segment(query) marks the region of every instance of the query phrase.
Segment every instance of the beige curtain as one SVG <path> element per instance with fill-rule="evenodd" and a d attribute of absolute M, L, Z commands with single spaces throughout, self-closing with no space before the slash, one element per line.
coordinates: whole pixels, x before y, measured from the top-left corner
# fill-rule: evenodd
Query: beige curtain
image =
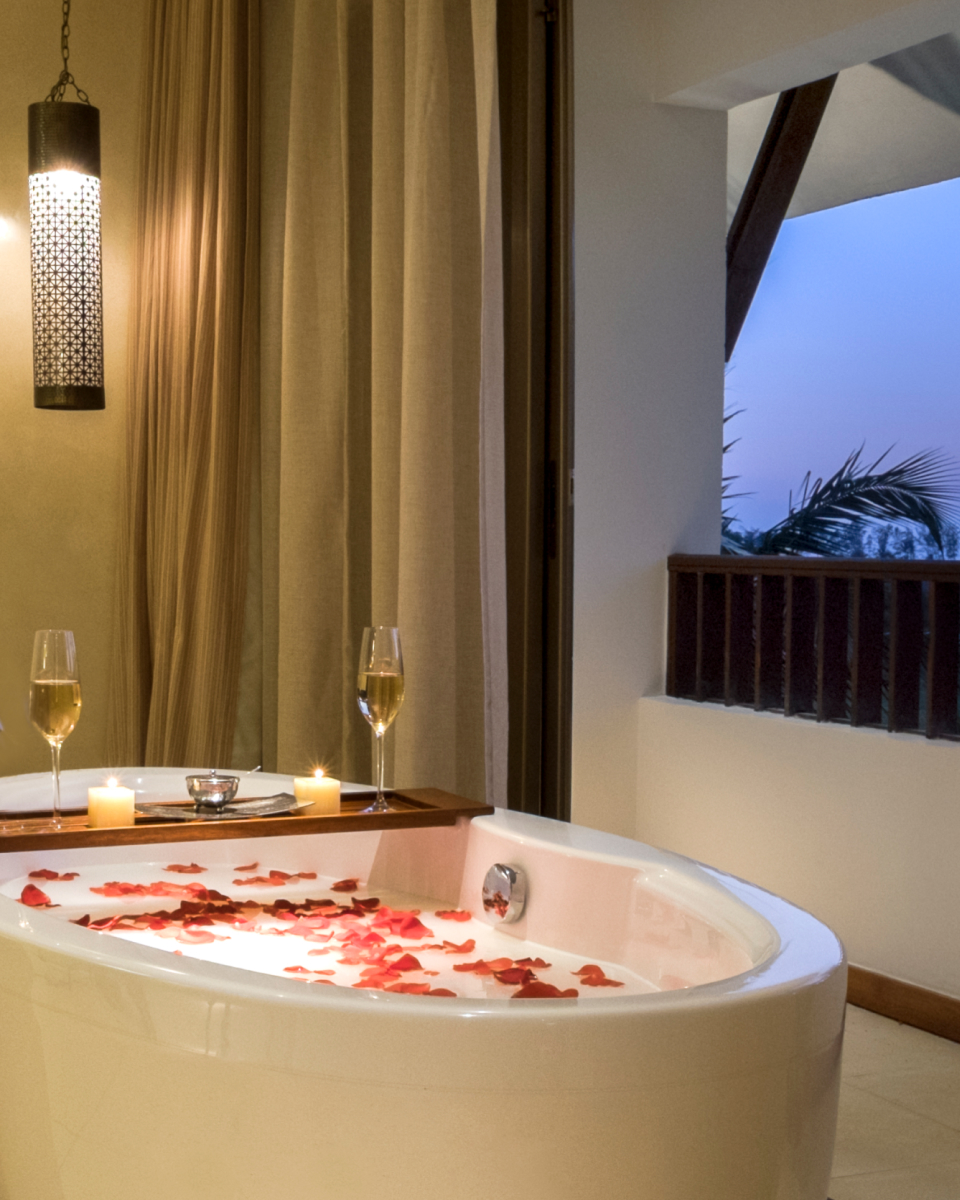
<path fill-rule="evenodd" d="M 256 424 L 259 258 L 259 49 L 257 0 L 152 0 L 149 11 L 142 108 L 137 241 L 131 333 L 131 379 L 116 645 L 111 695 L 110 754 L 116 764 L 227 765 L 231 753 L 236 709 L 246 577 L 251 448 Z"/>
<path fill-rule="evenodd" d="M 506 676 L 502 480 L 502 306 L 494 0 L 274 0 L 264 9 L 263 304 L 259 521 L 255 523 L 238 753 L 284 771 L 300 771 L 321 762 L 347 778 L 370 779 L 370 734 L 356 707 L 355 686 L 360 633 L 370 623 L 400 625 L 408 696 L 388 740 L 396 785 L 431 785 L 504 803 L 506 771 Z"/>

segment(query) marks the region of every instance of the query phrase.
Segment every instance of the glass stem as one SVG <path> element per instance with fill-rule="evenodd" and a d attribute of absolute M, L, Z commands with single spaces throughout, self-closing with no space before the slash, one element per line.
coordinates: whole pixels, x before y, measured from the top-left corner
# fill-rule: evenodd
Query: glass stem
<path fill-rule="evenodd" d="M 51 741 L 53 792 L 53 826 L 57 829 L 61 829 L 60 798 L 60 753 L 61 745 L 60 741 Z"/>
<path fill-rule="evenodd" d="M 375 729 L 376 741 L 376 768 L 377 788 L 376 809 L 383 812 L 388 808 L 383 794 L 384 782 L 384 736 L 385 730 L 379 731 Z"/>

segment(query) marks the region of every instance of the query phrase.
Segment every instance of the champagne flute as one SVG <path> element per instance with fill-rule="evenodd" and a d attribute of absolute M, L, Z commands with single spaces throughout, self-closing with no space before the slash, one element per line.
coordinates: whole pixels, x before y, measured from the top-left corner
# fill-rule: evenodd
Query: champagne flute
<path fill-rule="evenodd" d="M 384 756 L 383 751 L 383 736 L 399 711 L 404 699 L 404 676 L 399 631 L 396 627 L 376 626 L 365 628 L 361 647 L 357 686 L 358 704 L 363 715 L 372 727 L 375 736 L 377 795 L 375 801 L 364 812 L 388 812 L 390 808 L 383 795 Z"/>
<path fill-rule="evenodd" d="M 81 710 L 81 692 L 73 632 L 66 630 L 40 630 L 35 633 L 30 688 L 30 716 L 34 725 L 51 746 L 53 789 L 53 816 L 51 829 L 57 830 L 62 827 L 60 809 L 60 749 L 63 741 L 75 728 Z"/>

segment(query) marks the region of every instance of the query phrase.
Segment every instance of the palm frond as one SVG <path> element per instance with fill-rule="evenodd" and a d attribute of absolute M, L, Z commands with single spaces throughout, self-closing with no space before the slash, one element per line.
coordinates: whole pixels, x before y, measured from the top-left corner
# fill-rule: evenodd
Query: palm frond
<path fill-rule="evenodd" d="M 925 528 L 942 554 L 946 527 L 960 507 L 960 476 L 953 461 L 939 451 L 922 451 L 884 470 L 878 470 L 890 451 L 868 465 L 861 465 L 862 447 L 850 454 L 840 469 L 825 482 L 821 477 L 813 483 L 809 472 L 803 480 L 796 505 L 791 494 L 789 515 L 760 537 L 756 553 L 829 555 L 838 553 L 844 534 L 856 523 L 904 522 Z"/>

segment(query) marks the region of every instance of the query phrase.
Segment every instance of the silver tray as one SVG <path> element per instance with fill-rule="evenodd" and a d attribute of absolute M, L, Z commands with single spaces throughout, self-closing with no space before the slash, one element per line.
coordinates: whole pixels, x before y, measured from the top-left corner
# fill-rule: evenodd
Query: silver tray
<path fill-rule="evenodd" d="M 275 796 L 233 801 L 219 809 L 195 808 L 189 805 L 136 803 L 135 810 L 138 815 L 164 820 L 178 820 L 182 821 L 205 820 L 214 821 L 271 816 L 293 811 L 299 806 L 295 797 L 286 793 L 280 793 Z"/>

